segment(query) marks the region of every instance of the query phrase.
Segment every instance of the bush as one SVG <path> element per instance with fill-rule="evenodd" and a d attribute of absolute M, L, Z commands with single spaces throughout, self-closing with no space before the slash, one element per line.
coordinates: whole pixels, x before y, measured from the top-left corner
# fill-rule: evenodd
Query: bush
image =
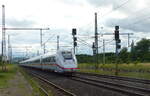
<path fill-rule="evenodd" d="M 139 63 L 137 60 L 133 62 L 135 66 Z"/>

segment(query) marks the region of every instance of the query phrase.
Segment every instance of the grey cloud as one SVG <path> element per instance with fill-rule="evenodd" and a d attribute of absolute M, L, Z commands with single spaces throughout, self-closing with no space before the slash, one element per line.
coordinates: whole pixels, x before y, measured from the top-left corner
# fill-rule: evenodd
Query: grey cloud
<path fill-rule="evenodd" d="M 97 7 L 104 6 L 112 5 L 116 5 L 116 0 L 87 0 L 89 3 Z"/>
<path fill-rule="evenodd" d="M 116 18 L 111 18 L 106 20 L 105 25 L 109 27 L 114 27 L 116 25 L 120 25 L 121 28 L 129 30 L 136 32 L 150 32 L 149 30 L 150 22 L 150 18 L 149 13 L 150 15 L 150 10 L 145 10 L 148 8 L 144 8 L 140 10 L 136 10 L 136 8 L 135 11 L 133 12 L 129 11 L 131 12 L 127 13 L 128 14 L 126 18 L 122 19 Z M 134 10 L 134 8 L 132 9 L 130 10 Z"/>
<path fill-rule="evenodd" d="M 25 44 L 23 43 L 28 44 L 32 44 L 41 42 L 40 41 L 40 32 L 34 31 L 9 31 L 9 34 L 11 34 L 15 32 L 17 35 L 13 36 L 15 35 L 10 35 L 12 45 L 13 44 Z"/>
<path fill-rule="evenodd" d="M 136 32 L 150 32 L 149 30 L 150 22 L 149 20 L 143 20 L 142 18 L 138 19 L 134 18 L 130 18 L 120 19 L 112 18 L 108 20 L 107 20 L 105 24 L 105 25 L 109 27 L 113 27 L 117 25 L 118 25 L 123 29 L 130 30 Z"/>
<path fill-rule="evenodd" d="M 10 18 L 12 19 L 6 19 L 6 24 L 7 26 L 18 27 L 30 27 L 34 25 L 36 23 L 34 21 L 26 20 L 27 19 L 18 20 L 14 18 Z"/>
<path fill-rule="evenodd" d="M 111 5 L 113 8 L 112 10 L 114 11 L 116 8 L 118 12 L 119 11 L 126 13 L 127 14 L 129 14 L 138 11 L 138 9 L 137 2 L 142 0 L 86 0 L 92 5 L 98 7 L 106 7 Z M 149 0 L 143 0 L 145 3 L 146 4 L 149 6 L 150 2 Z"/>
<path fill-rule="evenodd" d="M 81 0 L 60 0 L 58 1 L 62 2 L 66 4 L 75 5 L 82 5 Z"/>

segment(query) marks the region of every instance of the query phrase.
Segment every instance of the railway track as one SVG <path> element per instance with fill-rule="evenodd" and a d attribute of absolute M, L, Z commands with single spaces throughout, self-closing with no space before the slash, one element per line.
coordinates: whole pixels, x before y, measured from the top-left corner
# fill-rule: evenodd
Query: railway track
<path fill-rule="evenodd" d="M 87 93 L 90 96 L 103 96 L 109 94 L 109 93 L 113 92 L 113 94 L 124 94 L 122 95 L 108 95 L 111 96 L 143 96 L 150 96 L 150 90 L 148 89 L 143 88 L 134 86 L 132 86 L 124 84 L 117 84 L 117 83 L 112 81 L 112 82 L 107 81 L 95 78 L 92 75 L 90 79 L 90 75 L 89 77 L 82 74 L 82 75 L 78 73 L 74 75 L 71 77 L 66 77 L 61 75 L 55 74 L 50 73 L 41 71 L 36 71 L 30 70 L 30 73 L 35 77 L 45 82 L 50 82 L 54 84 L 54 86 L 54 88 L 56 84 L 56 87 L 58 86 L 57 85 L 62 86 L 61 88 L 57 88 L 56 89 L 64 92 L 61 92 L 66 95 L 63 96 L 81 96 L 82 93 L 82 96 L 87 96 Z M 107 93 L 103 92 L 103 95 L 102 95 L 101 91 L 97 91 L 95 94 L 95 87 L 96 89 L 97 90 L 105 90 L 106 92 Z M 62 89 L 64 88 L 72 92 L 67 92 L 65 90 L 65 93 Z M 54 81 L 57 79 L 55 78 L 59 78 L 55 83 Z M 48 83 L 46 84 L 53 86 L 53 85 L 50 84 Z M 84 89 L 88 89 L 90 91 L 88 91 Z M 68 87 L 71 85 L 72 87 Z M 83 89 L 81 88 L 82 86 L 83 88 Z M 90 87 L 85 87 L 88 86 Z M 93 88 L 94 88 L 94 89 L 90 89 Z M 61 96 L 63 95 L 58 95 Z M 53 76 L 54 74 L 54 78 Z M 73 89 L 71 88 L 73 87 Z M 76 93 L 74 94 L 72 93 Z M 60 79 L 62 80 L 59 80 Z M 65 83 L 62 83 L 63 82 Z M 92 90 L 94 91 L 91 91 Z M 94 94 L 96 95 L 93 95 Z M 99 94 L 101 95 L 98 95 Z"/>
<path fill-rule="evenodd" d="M 39 85 L 36 86 L 40 89 L 38 90 L 42 90 L 40 91 L 42 92 L 44 96 L 49 96 L 49 94 L 44 88 Z M 24 70 L 20 70 L 21 73 L 27 78 L 24 72 L 26 71 Z M 33 82 L 34 78 L 30 78 L 31 82 Z"/>
<path fill-rule="evenodd" d="M 89 73 L 77 72 L 77 74 L 85 75 L 92 76 L 101 77 L 105 78 L 114 79 L 120 80 L 133 82 L 146 84 L 150 84 L 150 80 L 141 79 L 133 78 L 125 77 L 117 76 L 107 75 L 103 75 L 99 74 Z"/>
<path fill-rule="evenodd" d="M 99 80 L 97 79 L 83 76 L 83 73 L 82 75 L 80 74 L 81 75 L 77 74 L 79 75 L 75 75 L 71 78 L 74 80 L 90 84 L 96 86 L 105 88 L 119 92 L 132 96 L 150 96 L 150 90 L 145 88 L 137 87 L 124 84 L 119 84 L 115 82 L 111 82 L 106 80 L 106 81 L 99 79 Z M 140 81 L 140 79 L 136 79 L 134 80 L 138 80 L 135 82 L 141 82 L 139 83 L 143 82 L 146 83 L 148 82 Z M 126 78 L 125 80 L 129 80 L 128 79 L 131 81 L 131 80 L 133 81 L 134 79 Z M 123 76 L 122 78 L 118 78 L 122 80 L 123 79 L 124 81 Z M 113 79 L 114 79 L 114 78 L 112 75 Z M 91 73 L 90 75 L 92 75 Z M 115 78 L 117 78 L 116 76 Z M 106 76 L 105 77 L 106 79 Z"/>
<path fill-rule="evenodd" d="M 61 92 L 63 95 L 61 95 L 61 96 L 65 95 L 63 96 L 77 96 L 75 94 L 70 92 L 63 88 L 57 85 L 52 82 L 51 82 L 45 78 L 41 75 L 34 72 L 29 71 L 31 72 L 29 73 L 28 71 L 28 75 L 29 74 L 40 80 L 45 83 L 49 85 L 50 86 L 54 87 L 57 91 Z M 42 90 L 43 91 L 45 92 L 46 96 L 49 96 L 48 93 L 44 88 L 40 87 Z M 44 85 L 43 84 L 43 86 L 44 86 Z"/>

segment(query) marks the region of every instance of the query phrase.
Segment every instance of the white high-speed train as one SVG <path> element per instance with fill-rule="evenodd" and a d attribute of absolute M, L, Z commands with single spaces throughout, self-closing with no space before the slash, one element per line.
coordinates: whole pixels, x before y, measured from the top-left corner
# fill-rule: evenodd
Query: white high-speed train
<path fill-rule="evenodd" d="M 51 54 L 49 53 L 39 56 L 28 59 L 24 61 L 19 62 L 20 65 L 23 66 L 36 68 L 40 69 L 49 70 L 56 72 L 63 73 L 71 73 L 75 72 L 78 68 L 76 67 L 78 67 L 77 64 L 77 60 L 75 54 L 71 51 L 58 51 L 54 54 Z"/>

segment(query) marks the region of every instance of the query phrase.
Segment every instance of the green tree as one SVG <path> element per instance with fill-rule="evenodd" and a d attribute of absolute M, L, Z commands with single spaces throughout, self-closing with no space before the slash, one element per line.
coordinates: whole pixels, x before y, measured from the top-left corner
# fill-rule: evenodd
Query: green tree
<path fill-rule="evenodd" d="M 119 54 L 119 56 L 120 60 L 124 63 L 128 63 L 129 61 L 129 55 L 128 50 L 125 46 L 124 49 L 123 47 Z"/>
<path fill-rule="evenodd" d="M 138 58 L 139 58 L 141 62 L 148 61 L 150 61 L 150 39 L 146 39 L 144 38 L 138 42 L 137 43 L 136 47 L 135 45 L 135 49 L 134 49 L 136 54 L 135 54 L 137 59 Z"/>
<path fill-rule="evenodd" d="M 137 55 L 135 50 L 134 41 L 132 41 L 131 46 L 130 59 L 132 62 L 137 60 Z"/>

